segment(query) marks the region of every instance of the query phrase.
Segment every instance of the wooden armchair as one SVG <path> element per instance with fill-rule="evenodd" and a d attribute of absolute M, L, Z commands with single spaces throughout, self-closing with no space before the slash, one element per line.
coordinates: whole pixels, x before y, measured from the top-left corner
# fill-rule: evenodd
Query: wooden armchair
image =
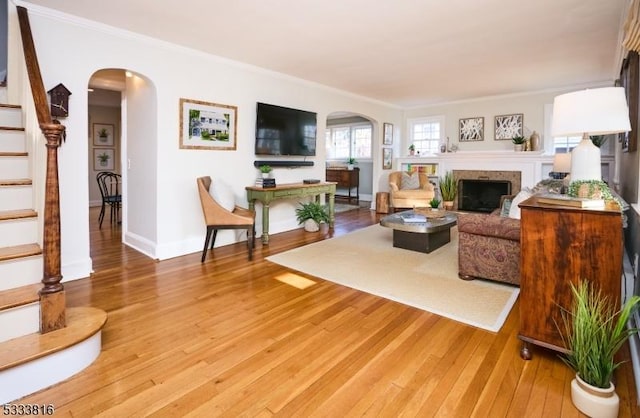
<path fill-rule="evenodd" d="M 212 181 L 209 176 L 197 178 L 197 183 L 199 195 L 207 229 L 203 252 L 201 262 L 205 260 L 209 245 L 209 241 L 211 240 L 210 248 L 213 249 L 218 229 L 247 229 L 248 260 L 252 260 L 252 256 L 255 239 L 255 212 L 249 210 L 235 205 L 233 210 L 229 211 L 214 200 L 209 191 Z"/>

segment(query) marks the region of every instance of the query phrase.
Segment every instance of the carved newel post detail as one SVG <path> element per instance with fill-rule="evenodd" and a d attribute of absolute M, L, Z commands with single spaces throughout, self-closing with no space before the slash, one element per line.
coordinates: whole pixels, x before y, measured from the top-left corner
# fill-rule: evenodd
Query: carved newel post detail
<path fill-rule="evenodd" d="M 66 327 L 65 309 L 66 305 L 64 288 L 61 282 L 62 278 L 61 271 L 61 239 L 58 168 L 57 152 L 65 130 L 65 126 L 58 123 L 42 123 L 40 127 L 46 138 L 47 156 L 47 165 L 45 185 L 44 227 L 43 244 L 43 277 L 42 282 L 44 286 L 39 292 L 41 309 L 40 330 L 43 333 Z"/>

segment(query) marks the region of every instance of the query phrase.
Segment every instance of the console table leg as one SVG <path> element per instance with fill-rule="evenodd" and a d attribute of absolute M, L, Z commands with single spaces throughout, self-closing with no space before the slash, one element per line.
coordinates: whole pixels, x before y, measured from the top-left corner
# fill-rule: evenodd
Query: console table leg
<path fill-rule="evenodd" d="M 328 198 L 329 219 L 329 226 L 330 228 L 334 228 L 335 216 L 335 193 L 329 193 Z"/>
<path fill-rule="evenodd" d="M 269 204 L 263 202 L 262 213 L 263 218 L 262 223 L 263 227 L 262 234 L 262 242 L 264 245 L 268 245 L 269 241 Z"/>

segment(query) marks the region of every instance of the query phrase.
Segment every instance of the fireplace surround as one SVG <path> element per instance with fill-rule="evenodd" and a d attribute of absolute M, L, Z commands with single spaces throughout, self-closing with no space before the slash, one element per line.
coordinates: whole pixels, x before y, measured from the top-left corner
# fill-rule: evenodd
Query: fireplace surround
<path fill-rule="evenodd" d="M 521 171 L 515 171 L 475 170 L 453 170 L 453 175 L 455 180 L 458 185 L 458 191 L 454 204 L 454 209 L 484 212 L 489 212 L 498 207 L 499 207 L 500 197 L 498 195 L 496 204 L 496 196 L 498 193 L 509 194 L 517 194 L 521 188 Z M 464 187 L 465 183 L 479 189 L 474 191 L 471 195 L 468 194 L 469 189 L 465 192 Z M 479 200 L 474 202 L 468 199 L 475 199 Z M 461 180 L 467 180 L 470 182 L 464 182 Z M 483 192 L 482 187 L 486 188 Z"/>

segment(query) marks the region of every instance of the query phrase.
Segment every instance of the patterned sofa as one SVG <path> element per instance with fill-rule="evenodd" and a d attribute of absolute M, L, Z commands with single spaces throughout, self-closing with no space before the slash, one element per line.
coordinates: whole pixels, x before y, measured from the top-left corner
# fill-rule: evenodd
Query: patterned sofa
<path fill-rule="evenodd" d="M 499 212 L 490 214 L 468 213 L 458 213 L 459 250 L 459 278 L 466 280 L 479 278 L 519 285 L 520 281 L 520 220 L 501 216 Z"/>

